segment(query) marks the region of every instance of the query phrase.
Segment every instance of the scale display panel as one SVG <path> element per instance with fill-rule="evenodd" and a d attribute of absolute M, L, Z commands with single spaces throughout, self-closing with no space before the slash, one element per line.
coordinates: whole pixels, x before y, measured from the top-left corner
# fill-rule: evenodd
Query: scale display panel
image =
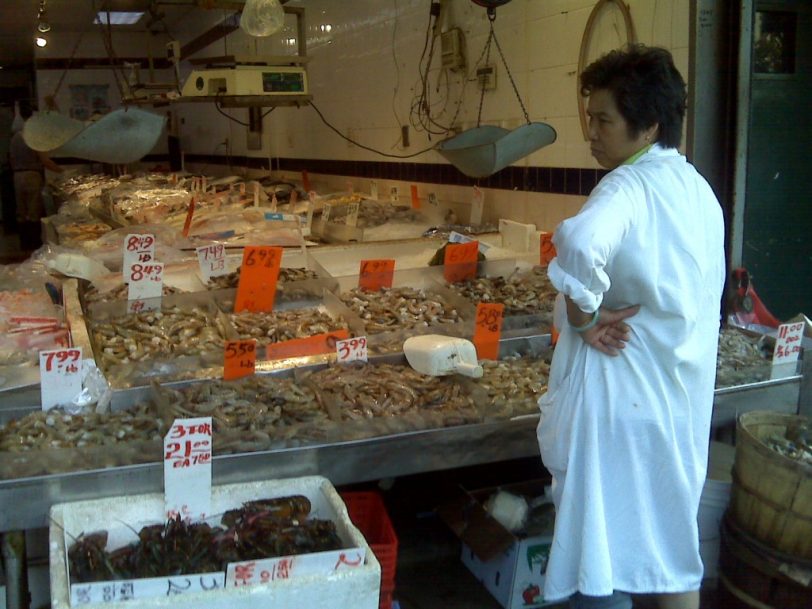
<path fill-rule="evenodd" d="M 278 72 L 271 71 L 262 73 L 262 77 L 263 91 L 267 93 L 305 93 L 304 76 L 302 72 Z"/>

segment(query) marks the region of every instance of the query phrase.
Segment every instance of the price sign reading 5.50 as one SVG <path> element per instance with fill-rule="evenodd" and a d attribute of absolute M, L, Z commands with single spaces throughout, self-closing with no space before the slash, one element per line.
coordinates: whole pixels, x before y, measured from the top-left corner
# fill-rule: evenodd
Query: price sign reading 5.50
<path fill-rule="evenodd" d="M 380 291 L 382 287 L 392 288 L 395 259 L 373 259 L 371 260 L 362 260 L 360 264 L 359 278 L 358 287 L 368 291 Z"/>
<path fill-rule="evenodd" d="M 227 341 L 225 345 L 224 376 L 224 380 L 230 380 L 252 375 L 255 373 L 256 359 L 256 340 L 252 339 L 247 340 Z"/>
<path fill-rule="evenodd" d="M 82 391 L 83 360 L 81 348 L 70 348 L 44 351 L 39 352 L 40 366 L 40 377 L 42 409 L 47 410 L 61 404 L 65 404 Z"/>
<path fill-rule="evenodd" d="M 203 279 L 207 282 L 212 278 L 227 275 L 229 271 L 226 261 L 226 252 L 224 244 L 216 244 L 214 245 L 204 246 L 196 248 L 196 252 L 199 264 L 200 272 Z"/>
<path fill-rule="evenodd" d="M 255 312 L 270 312 L 273 308 L 282 254 L 282 248 L 265 246 L 249 246 L 244 249 L 242 265 L 235 303 L 235 312 L 240 312 L 244 310 Z"/>
<path fill-rule="evenodd" d="M 357 337 L 344 340 L 340 340 L 336 344 L 337 361 L 340 363 L 345 363 L 353 361 L 368 361 L 367 341 L 366 337 Z"/>
<path fill-rule="evenodd" d="M 479 303 L 477 307 L 474 336 L 473 341 L 477 351 L 478 359 L 498 359 L 498 350 L 504 311 L 504 305 L 492 303 Z"/>
<path fill-rule="evenodd" d="M 146 263 L 155 260 L 155 237 L 150 234 L 128 234 L 125 238 L 123 252 L 123 280 L 126 284 L 130 281 L 129 276 L 129 270 L 133 263 Z"/>

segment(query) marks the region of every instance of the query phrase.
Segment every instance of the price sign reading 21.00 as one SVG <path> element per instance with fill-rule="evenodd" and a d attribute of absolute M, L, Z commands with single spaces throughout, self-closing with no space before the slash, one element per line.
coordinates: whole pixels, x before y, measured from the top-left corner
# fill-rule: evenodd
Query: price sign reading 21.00
<path fill-rule="evenodd" d="M 224 380 L 231 380 L 255 374 L 256 358 L 256 340 L 252 339 L 246 340 L 227 341 L 225 345 Z"/>
<path fill-rule="evenodd" d="M 366 337 L 359 337 L 336 341 L 337 362 L 342 363 L 347 363 L 353 361 L 368 361 L 368 356 L 367 341 Z"/>

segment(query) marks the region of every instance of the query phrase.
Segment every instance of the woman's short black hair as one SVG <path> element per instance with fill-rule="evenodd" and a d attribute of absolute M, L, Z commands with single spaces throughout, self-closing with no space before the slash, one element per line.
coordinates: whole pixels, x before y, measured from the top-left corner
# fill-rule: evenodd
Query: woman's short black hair
<path fill-rule="evenodd" d="M 628 123 L 631 137 L 636 137 L 639 133 L 655 124 L 659 125 L 657 142 L 667 148 L 676 148 L 681 144 L 683 120 L 686 106 L 686 84 L 675 66 L 671 53 L 665 49 L 637 44 L 610 52 L 588 66 L 581 75 L 581 94 L 587 96 L 594 90 L 605 89 L 610 91 L 621 114 Z"/>

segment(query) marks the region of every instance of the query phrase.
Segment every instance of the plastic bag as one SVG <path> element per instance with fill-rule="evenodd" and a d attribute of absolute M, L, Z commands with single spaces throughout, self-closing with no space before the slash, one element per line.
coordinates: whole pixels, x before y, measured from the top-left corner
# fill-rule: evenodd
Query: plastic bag
<path fill-rule="evenodd" d="M 279 31 L 284 26 L 284 11 L 278 0 L 247 0 L 243 9 L 240 21 L 240 27 L 247 33 L 252 36 L 261 37 L 269 36 Z"/>

